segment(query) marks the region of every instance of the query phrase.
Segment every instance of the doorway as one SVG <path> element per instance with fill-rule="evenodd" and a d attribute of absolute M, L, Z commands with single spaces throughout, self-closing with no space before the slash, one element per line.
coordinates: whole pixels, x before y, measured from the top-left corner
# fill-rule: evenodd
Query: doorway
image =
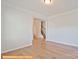
<path fill-rule="evenodd" d="M 38 59 L 38 56 L 40 56 L 40 59 L 45 59 L 44 55 L 45 55 L 46 41 L 46 22 L 40 19 L 36 18 L 34 18 L 33 21 L 33 42 L 32 40 L 33 48 L 33 53 L 34 59 Z M 42 56 L 43 54 L 43 58 Z"/>

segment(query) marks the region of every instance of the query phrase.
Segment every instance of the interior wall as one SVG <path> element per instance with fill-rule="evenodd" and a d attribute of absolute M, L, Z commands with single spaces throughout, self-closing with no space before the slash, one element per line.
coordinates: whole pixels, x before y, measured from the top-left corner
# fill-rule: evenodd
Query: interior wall
<path fill-rule="evenodd" d="M 61 15 L 57 15 L 59 16 L 48 18 L 50 19 L 46 22 L 48 22 L 47 31 L 47 40 L 49 41 L 58 42 L 56 43 L 61 43 L 74 46 L 77 46 L 78 42 L 78 26 L 77 28 L 78 24 L 77 26 L 78 22 L 78 17 L 77 12 L 78 14 L 77 9 L 75 9 L 75 10 L 71 12 L 71 11 L 63 14 Z"/>
<path fill-rule="evenodd" d="M 26 14 L 18 10 L 8 7 L 4 7 L 2 10 L 2 32 L 1 30 L 2 34 L 2 40 L 1 38 L 2 45 L 1 43 L 2 47 L 2 52 L 8 50 L 20 47 L 25 46 L 27 46 L 27 44 L 31 43 L 32 37 L 32 19 L 31 19 L 29 14 Z"/>
<path fill-rule="evenodd" d="M 1 14 L 2 12 L 1 18 L 2 16 L 1 21 L 1 28 L 2 26 L 1 31 L 1 35 L 2 33 L 1 40 L 1 44 L 2 48 L 1 46 L 1 52 L 4 53 L 4 52 L 12 50 L 18 48 L 26 46 L 31 43 L 33 38 L 32 39 L 33 35 L 32 28 L 33 23 L 32 25 L 33 19 L 34 16 L 42 18 L 41 17 L 41 15 L 35 13 L 22 10 L 23 9 L 12 7 L 14 6 L 6 5 L 3 1 L 2 3 L 2 7 Z"/>
<path fill-rule="evenodd" d="M 25 10 L 23 10 L 20 8 L 15 7 L 10 5 L 5 5 L 7 4 L 2 3 L 1 8 L 1 43 L 2 47 L 1 48 L 1 52 L 8 51 L 19 47 L 23 47 L 28 45 L 30 42 L 31 44 L 32 38 L 33 40 L 32 36 L 33 38 L 32 33 L 33 35 L 32 30 L 32 24 L 33 26 L 32 22 L 33 16 L 36 16 L 37 18 L 41 18 L 46 20 L 48 18 L 44 17 L 43 16 L 33 12 Z M 46 31 L 47 35 L 47 39 L 45 40 L 52 41 L 53 41 L 61 43 L 65 43 L 70 45 L 74 45 L 77 46 L 77 38 L 78 40 L 77 35 L 78 30 L 77 27 L 77 10 L 74 11 L 70 13 L 67 13 L 63 15 L 60 15 L 55 17 L 49 18 L 49 20 L 45 22 L 49 23 L 47 25 L 47 33 Z"/>

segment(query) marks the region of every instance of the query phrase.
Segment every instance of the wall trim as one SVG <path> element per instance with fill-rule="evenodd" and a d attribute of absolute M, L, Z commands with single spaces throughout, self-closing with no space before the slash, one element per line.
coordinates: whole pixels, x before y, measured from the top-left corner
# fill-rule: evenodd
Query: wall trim
<path fill-rule="evenodd" d="M 31 43 L 27 44 L 27 45 L 15 48 L 4 51 L 1 52 L 1 54 L 8 52 L 13 51 L 17 49 L 19 49 L 30 46 L 31 45 L 33 44 Z M 72 44 L 64 42 L 57 41 L 47 40 L 48 41 L 54 42 L 57 43 L 66 45 L 76 47 L 78 47 L 78 45 L 74 44 Z"/>
<path fill-rule="evenodd" d="M 6 7 L 7 6 L 8 6 L 18 10 L 23 11 L 27 13 L 27 12 L 34 15 L 36 16 L 39 15 L 41 19 L 42 18 L 44 20 L 49 20 L 54 17 L 55 17 L 69 13 L 71 13 L 76 10 L 78 10 L 78 8 L 76 8 L 63 12 L 52 15 L 49 15 L 47 18 L 47 16 L 43 14 L 43 16 L 41 13 L 31 10 L 23 8 L 19 6 L 16 6 L 9 2 L 8 1 L 6 5 L 6 2 L 4 3 Z M 35 14 L 36 14 L 37 15 L 35 15 Z"/>
<path fill-rule="evenodd" d="M 60 13 L 53 15 L 48 17 L 47 20 L 51 20 L 52 18 L 60 16 L 71 13 L 79 10 L 76 8 L 68 11 L 67 11 Z"/>
<path fill-rule="evenodd" d="M 70 46 L 77 47 L 79 46 L 75 44 L 73 44 L 68 43 L 64 42 L 56 41 L 50 40 L 46 40 L 49 41 L 61 44 Z"/>
<path fill-rule="evenodd" d="M 34 11 L 20 7 L 21 6 L 15 6 L 12 4 L 8 2 L 8 3 L 7 5 L 5 1 L 4 7 L 5 6 L 15 9 L 24 13 L 29 13 L 33 18 L 35 16 L 39 18 L 42 18 L 42 20 L 46 20 L 46 16 Z"/>
<path fill-rule="evenodd" d="M 33 44 L 31 43 L 28 44 L 20 47 L 19 47 L 7 50 L 1 52 L 1 54 L 12 51 L 19 49 L 30 46 Z"/>

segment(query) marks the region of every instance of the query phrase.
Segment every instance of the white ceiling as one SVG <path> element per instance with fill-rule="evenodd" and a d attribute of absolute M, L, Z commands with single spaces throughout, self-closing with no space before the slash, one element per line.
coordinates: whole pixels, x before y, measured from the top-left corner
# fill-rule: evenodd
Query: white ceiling
<path fill-rule="evenodd" d="M 6 4 L 7 3 L 13 5 L 15 7 L 16 6 L 26 10 L 29 10 L 34 12 L 39 13 L 46 16 L 50 16 L 61 13 L 69 11 L 74 9 L 78 9 L 77 8 L 78 1 L 76 0 L 52 0 L 53 2 L 53 3 L 49 5 L 45 5 L 43 1 L 44 0 L 4 0 Z"/>

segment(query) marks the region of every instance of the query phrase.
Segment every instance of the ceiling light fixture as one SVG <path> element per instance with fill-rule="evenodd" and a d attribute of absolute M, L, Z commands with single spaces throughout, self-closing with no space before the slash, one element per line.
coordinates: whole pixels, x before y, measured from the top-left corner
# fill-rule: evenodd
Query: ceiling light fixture
<path fill-rule="evenodd" d="M 44 0 L 44 3 L 47 4 L 51 4 L 51 0 Z"/>

